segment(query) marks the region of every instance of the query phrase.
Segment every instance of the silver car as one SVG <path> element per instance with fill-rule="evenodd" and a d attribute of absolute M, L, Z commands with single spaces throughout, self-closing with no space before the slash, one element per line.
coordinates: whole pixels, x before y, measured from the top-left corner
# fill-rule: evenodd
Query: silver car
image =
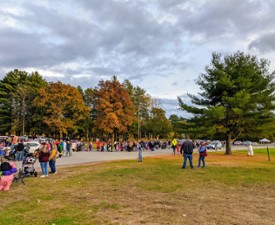
<path fill-rule="evenodd" d="M 207 147 L 207 149 L 221 149 L 222 147 L 222 143 L 219 141 L 213 141 L 205 147 Z"/>

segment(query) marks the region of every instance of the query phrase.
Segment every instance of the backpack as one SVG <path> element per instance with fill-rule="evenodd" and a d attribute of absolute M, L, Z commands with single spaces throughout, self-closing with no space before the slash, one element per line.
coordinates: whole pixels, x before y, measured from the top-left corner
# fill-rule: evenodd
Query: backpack
<path fill-rule="evenodd" d="M 1 165 L 1 171 L 8 171 L 12 169 L 12 165 L 11 167 L 10 163 L 6 162 L 3 162 Z"/>

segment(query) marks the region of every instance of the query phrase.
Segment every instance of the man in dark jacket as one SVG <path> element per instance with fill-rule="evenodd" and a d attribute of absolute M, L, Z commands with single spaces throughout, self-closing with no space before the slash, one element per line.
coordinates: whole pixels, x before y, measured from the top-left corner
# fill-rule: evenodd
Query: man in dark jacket
<path fill-rule="evenodd" d="M 192 158 L 193 150 L 195 147 L 194 143 L 190 140 L 185 140 L 187 141 L 184 141 L 181 147 L 181 151 L 180 149 L 181 154 L 183 154 L 184 160 L 182 167 L 182 169 L 185 169 L 186 167 L 186 162 L 188 157 L 190 165 L 190 166 L 193 170 L 194 167 L 192 162 Z"/>
<path fill-rule="evenodd" d="M 24 141 L 25 140 L 21 139 L 17 146 L 16 151 L 16 160 L 19 161 L 23 160 L 24 156 Z"/>

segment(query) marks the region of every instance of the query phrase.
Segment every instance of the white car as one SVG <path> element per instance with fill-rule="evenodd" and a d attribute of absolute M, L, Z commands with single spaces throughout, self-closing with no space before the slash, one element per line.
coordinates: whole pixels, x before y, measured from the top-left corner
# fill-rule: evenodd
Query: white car
<path fill-rule="evenodd" d="M 24 144 L 26 148 L 29 144 L 30 149 L 29 147 L 29 153 L 33 153 L 37 150 L 39 149 L 40 145 L 40 143 L 36 141 L 32 141 L 30 142 L 25 142 Z"/>
<path fill-rule="evenodd" d="M 221 149 L 222 147 L 222 143 L 219 141 L 213 141 L 205 147 L 208 149 Z"/>

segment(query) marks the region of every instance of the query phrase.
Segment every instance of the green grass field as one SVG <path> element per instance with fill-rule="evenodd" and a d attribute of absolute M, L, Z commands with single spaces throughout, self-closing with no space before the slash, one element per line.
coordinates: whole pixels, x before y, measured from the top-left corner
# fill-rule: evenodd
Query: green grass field
<path fill-rule="evenodd" d="M 246 157 L 246 151 L 233 152 L 232 156 L 226 156 L 222 153 L 209 153 L 206 159 L 207 167 L 203 169 L 189 169 L 181 170 L 182 156 L 178 155 L 173 155 L 150 158 L 145 158 L 141 164 L 136 161 L 119 161 L 81 166 L 58 168 L 58 174 L 47 178 L 39 178 L 30 177 L 25 179 L 26 185 L 14 183 L 9 192 L 0 192 L 1 202 L 0 201 L 1 210 L 0 225 L 30 224 L 36 225 L 49 224 L 61 225 L 78 224 L 209 224 L 274 224 L 275 218 L 275 150 L 274 147 L 271 151 L 271 162 L 267 160 L 266 149 L 255 150 L 255 157 Z M 197 164 L 197 154 L 194 154 L 194 164 Z"/>

